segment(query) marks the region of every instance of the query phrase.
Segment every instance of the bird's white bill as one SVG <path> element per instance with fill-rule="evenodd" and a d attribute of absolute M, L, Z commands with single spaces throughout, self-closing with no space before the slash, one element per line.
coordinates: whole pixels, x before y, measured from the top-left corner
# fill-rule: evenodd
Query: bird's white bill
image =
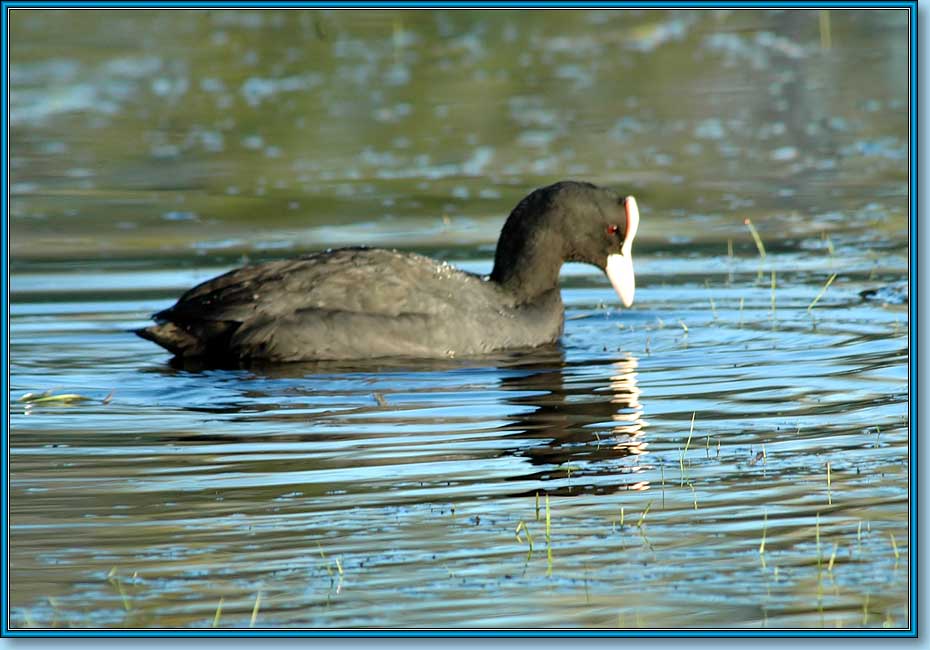
<path fill-rule="evenodd" d="M 635 279 L 632 258 L 632 245 L 639 225 L 639 215 L 637 203 L 633 196 L 628 196 L 625 201 L 626 217 L 626 222 L 625 238 L 619 254 L 612 254 L 607 257 L 606 271 L 607 275 L 624 306 L 629 307 L 633 304 L 635 289 Z"/>
<path fill-rule="evenodd" d="M 635 282 L 632 255 L 612 254 L 607 257 L 606 272 L 608 277 L 612 285 L 624 306 L 629 307 L 633 304 L 635 289 Z"/>

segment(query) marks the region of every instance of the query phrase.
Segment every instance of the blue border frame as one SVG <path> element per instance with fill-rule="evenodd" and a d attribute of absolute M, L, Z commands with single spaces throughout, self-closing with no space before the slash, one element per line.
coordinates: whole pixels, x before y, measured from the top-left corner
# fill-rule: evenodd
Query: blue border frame
<path fill-rule="evenodd" d="M 910 40 L 909 57 L 909 155 L 909 239 L 908 288 L 909 292 L 908 315 L 909 320 L 908 343 L 909 380 L 908 393 L 909 497 L 909 524 L 910 586 L 911 592 L 909 617 L 911 629 L 917 638 L 918 595 L 919 538 L 918 533 L 919 491 L 915 478 L 915 464 L 919 461 L 918 444 L 917 380 L 919 355 L 916 333 L 918 329 L 917 315 L 918 267 L 917 249 L 919 240 L 918 223 L 918 113 L 918 71 L 919 63 L 917 29 L 918 17 L 916 3 L 909 15 L 909 36 Z"/>
<path fill-rule="evenodd" d="M 4 10 L 16 8 L 91 8 L 108 9 L 131 8 L 240 8 L 270 9 L 279 8 L 323 8 L 344 9 L 359 8 L 402 9 L 434 9 L 453 8 L 476 9 L 488 8 L 497 9 L 539 9 L 554 8 L 577 9 L 615 8 L 621 9 L 706 8 L 786 9 L 795 8 L 865 9 L 869 8 L 917 10 L 917 0 L 879 0 L 875 2 L 830 0 L 819 2 L 796 0 L 784 0 L 776 2 L 755 2 L 723 0 L 717 2 L 678 0 L 667 1 L 655 0 L 629 0 L 625 2 L 599 0 L 588 2 L 545 0 L 533 2 L 526 0 L 503 2 L 489 0 L 430 2 L 401 1 L 393 2 L 381 1 L 338 1 L 332 2 L 285 0 L 262 2 L 235 0 L 227 3 L 211 0 L 200 2 L 169 0 L 163 1 L 115 2 L 54 0 L 45 2 L 26 0 L 0 2 Z M 916 44 L 916 20 L 911 20 L 912 43 Z"/>
<path fill-rule="evenodd" d="M 121 629 L 49 630 L 9 629 L 9 598 L 4 599 L 0 637 L 187 637 L 301 637 L 400 638 L 445 637 L 500 638 L 537 637 L 631 637 L 654 638 L 708 637 L 917 638 L 919 540 L 916 516 L 919 500 L 914 471 L 918 456 L 916 417 L 918 343 L 915 332 L 917 328 L 918 249 L 918 155 L 918 29 L 917 0 L 887 0 L 874 2 L 829 0 L 824 2 L 788 1 L 761 3 L 722 0 L 718 2 L 687 1 L 585 2 L 527 1 L 505 2 L 486 1 L 468 2 L 316 2 L 282 1 L 257 4 L 253 2 L 196 2 L 166 1 L 160 2 L 4 1 L 0 2 L 0 46 L 2 50 L 2 68 L 0 72 L 3 100 L 0 112 L 3 128 L 0 132 L 3 160 L 0 172 L 2 223 L 0 234 L 2 253 L 0 280 L 3 304 L 2 340 L 2 403 L 4 416 L 3 453 L 0 462 L 4 479 L 0 492 L 3 507 L 0 516 L 3 531 L 0 576 L 5 595 L 9 588 L 7 567 L 9 542 L 8 513 L 9 476 L 7 455 L 9 447 L 9 279 L 8 78 L 9 59 L 8 16 L 9 9 L 78 8 L 118 9 L 123 8 L 391 8 L 397 9 L 568 8 L 574 9 L 597 8 L 794 8 L 909 9 L 909 295 L 908 369 L 909 493 L 909 559 L 910 581 L 909 628 L 893 630 L 871 629 L 852 630 L 848 629 L 684 629 L 652 630 L 527 628 L 523 629 L 318 629 L 173 629 L 129 630 Z"/>
<path fill-rule="evenodd" d="M 3 532 L 2 553 L 0 553 L 0 573 L 4 595 L 8 593 L 9 586 L 7 569 L 9 541 L 8 511 L 9 477 L 7 460 L 9 445 L 8 441 L 10 425 L 9 396 L 9 301 L 8 280 L 9 276 L 8 209 L 8 196 L 9 186 L 7 174 L 9 156 L 8 155 L 8 44 L 7 40 L 8 24 L 6 8 L 4 7 L 0 18 L 0 49 L 2 49 L 2 67 L 0 67 L 0 78 L 3 100 L 0 104 L 0 115 L 3 127 L 0 131 L 0 145 L 3 163 L 0 167 L 0 186 L 2 190 L 0 201 L 0 211 L 2 211 L 2 227 L 0 227 L 0 245 L 2 245 L 2 271 L 0 275 L 0 285 L 2 289 L 3 311 L 1 343 L 3 370 L 0 386 L 2 386 L 3 432 L 2 474 L 3 480 L 1 490 L 3 506 L 0 515 L 0 524 Z M 9 629 L 8 607 L 3 607 L 2 620 L 2 635 L 12 634 Z"/>

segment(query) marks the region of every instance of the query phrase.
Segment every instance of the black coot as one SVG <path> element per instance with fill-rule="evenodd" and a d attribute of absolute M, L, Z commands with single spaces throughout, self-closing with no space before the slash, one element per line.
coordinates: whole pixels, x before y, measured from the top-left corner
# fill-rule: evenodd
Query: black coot
<path fill-rule="evenodd" d="M 557 280 L 563 261 L 587 262 L 605 271 L 625 306 L 633 303 L 634 283 L 631 250 L 639 219 L 635 199 L 588 183 L 565 181 L 533 191 L 516 206 L 505 223 L 497 245 L 493 270 L 489 276 L 474 275 L 421 255 L 381 249 L 347 248 L 239 268 L 205 282 L 184 293 L 175 305 L 154 315 L 155 325 L 135 331 L 140 336 L 155 342 L 182 359 L 197 359 L 225 363 L 357 359 L 393 356 L 416 357 L 449 357 L 481 354 L 500 349 L 537 346 L 557 341 L 563 329 L 563 307 Z"/>

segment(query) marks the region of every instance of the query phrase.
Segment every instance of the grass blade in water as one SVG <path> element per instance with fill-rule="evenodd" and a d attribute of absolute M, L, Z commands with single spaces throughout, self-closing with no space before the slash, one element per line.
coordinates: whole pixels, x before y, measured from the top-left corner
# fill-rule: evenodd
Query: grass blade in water
<path fill-rule="evenodd" d="M 833 282 L 837 276 L 837 273 L 833 273 L 826 282 L 820 291 L 809 305 L 806 311 L 810 312 L 823 296 L 828 288 Z"/>

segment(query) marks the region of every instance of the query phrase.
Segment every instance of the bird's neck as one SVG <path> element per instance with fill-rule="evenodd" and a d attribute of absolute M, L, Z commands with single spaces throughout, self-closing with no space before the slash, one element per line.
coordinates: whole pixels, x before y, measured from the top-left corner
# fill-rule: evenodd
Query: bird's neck
<path fill-rule="evenodd" d="M 532 301 L 545 293 L 559 287 L 559 275 L 563 262 L 562 240 L 556 233 L 543 229 L 530 231 L 527 236 L 520 236 L 526 233 L 507 233 L 505 229 L 499 241 L 495 257 L 495 263 L 489 279 L 497 283 L 501 288 L 513 296 L 517 305 Z"/>

